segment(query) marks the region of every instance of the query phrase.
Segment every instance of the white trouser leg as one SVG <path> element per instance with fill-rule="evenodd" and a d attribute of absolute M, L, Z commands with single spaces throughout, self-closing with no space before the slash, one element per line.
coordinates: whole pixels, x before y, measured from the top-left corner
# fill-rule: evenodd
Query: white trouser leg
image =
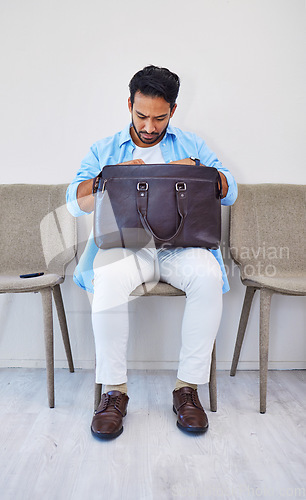
<path fill-rule="evenodd" d="M 178 378 L 186 382 L 197 384 L 203 384 L 209 381 L 211 354 L 221 319 L 222 309 L 222 275 L 220 267 L 214 256 L 208 250 L 200 248 L 183 248 L 171 250 L 158 250 L 158 257 L 160 272 L 160 279 L 186 292 L 186 303 L 182 325 L 182 344 L 179 361 Z"/>
<path fill-rule="evenodd" d="M 126 358 L 129 329 L 128 306 L 130 293 L 144 281 L 150 281 L 154 279 L 154 249 L 141 249 L 137 253 L 130 250 L 119 249 L 99 250 L 94 263 L 94 296 L 92 304 L 92 321 L 96 351 L 96 382 L 108 385 L 118 385 L 127 381 L 127 363 Z"/>

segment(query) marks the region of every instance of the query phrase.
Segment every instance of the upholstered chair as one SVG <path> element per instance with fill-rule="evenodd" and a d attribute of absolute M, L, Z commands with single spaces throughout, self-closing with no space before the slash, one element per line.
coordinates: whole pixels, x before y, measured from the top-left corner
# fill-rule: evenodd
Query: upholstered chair
<path fill-rule="evenodd" d="M 242 284 L 246 287 L 245 297 L 240 319 L 230 375 L 235 376 L 253 298 L 256 291 L 260 293 L 259 348 L 260 368 L 260 413 L 266 413 L 266 407 L 270 309 L 272 294 L 281 294 L 295 296 L 306 295 L 306 255 L 305 251 L 306 237 L 306 186 L 290 184 L 239 184 L 238 189 L 238 199 L 231 208 L 230 217 L 230 250 L 232 258 L 239 267 Z"/>
<path fill-rule="evenodd" d="M 77 236 L 75 218 L 70 215 L 66 207 L 65 195 L 67 184 L 50 185 L 13 184 L 0 186 L 0 293 L 27 293 L 32 292 L 41 294 L 44 320 L 44 333 L 46 357 L 47 382 L 49 406 L 54 408 L 54 363 L 52 295 L 55 303 L 67 358 L 70 371 L 74 371 L 73 362 L 67 326 L 60 285 L 64 281 L 66 265 L 73 259 L 76 251 Z M 23 278 L 19 276 L 36 272 L 45 274 L 35 277 Z M 22 329 L 22 318 L 20 318 L 21 327 Z"/>

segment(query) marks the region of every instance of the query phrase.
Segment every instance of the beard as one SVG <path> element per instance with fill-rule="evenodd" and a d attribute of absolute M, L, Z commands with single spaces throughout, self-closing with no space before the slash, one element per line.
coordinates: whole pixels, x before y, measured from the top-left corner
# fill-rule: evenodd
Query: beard
<path fill-rule="evenodd" d="M 165 134 L 170 120 L 169 119 L 166 126 L 160 134 L 156 133 L 149 134 L 145 131 L 138 131 L 134 123 L 133 119 L 132 118 L 132 123 L 134 131 L 141 142 L 148 145 L 149 144 L 153 144 L 160 141 L 163 137 Z M 152 136 L 152 138 L 145 138 L 144 135 L 148 135 Z"/>

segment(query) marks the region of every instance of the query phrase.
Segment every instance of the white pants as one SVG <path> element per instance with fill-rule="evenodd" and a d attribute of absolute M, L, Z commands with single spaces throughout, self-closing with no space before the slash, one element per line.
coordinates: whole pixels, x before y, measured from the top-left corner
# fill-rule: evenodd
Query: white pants
<path fill-rule="evenodd" d="M 96 382 L 111 385 L 121 384 L 127 381 L 127 347 L 129 331 L 128 305 L 130 293 L 141 283 L 162 280 L 186 292 L 186 302 L 182 324 L 182 343 L 177 377 L 186 382 L 197 384 L 203 384 L 209 381 L 211 354 L 219 326 L 222 312 L 222 275 L 220 267 L 216 259 L 208 250 L 200 248 L 156 249 L 142 249 L 138 251 L 119 249 L 99 250 L 94 263 L 94 295 L 92 305 L 92 321 L 96 351 Z"/>

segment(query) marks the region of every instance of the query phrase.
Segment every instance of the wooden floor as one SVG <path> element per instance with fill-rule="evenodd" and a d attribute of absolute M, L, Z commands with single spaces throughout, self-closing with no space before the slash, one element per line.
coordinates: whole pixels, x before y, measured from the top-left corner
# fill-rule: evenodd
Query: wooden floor
<path fill-rule="evenodd" d="M 202 499 L 237 499 L 266 498 L 270 500 L 284 498 L 306 498 L 306 371 L 270 371 L 268 385 L 268 410 L 264 416 L 258 412 L 258 372 L 238 372 L 235 378 L 230 377 L 228 372 L 218 371 L 218 413 L 207 412 L 211 428 L 202 436 L 185 435 L 176 426 L 176 418 L 172 410 L 172 389 L 176 378 L 174 371 L 129 371 L 129 391 L 130 401 L 123 434 L 115 440 L 108 442 L 99 441 L 91 436 L 90 425 L 92 416 L 94 375 L 92 371 L 80 370 L 73 374 L 65 370 L 56 370 L 56 409 L 49 409 L 47 405 L 45 371 L 40 369 L 1 369 L 0 404 L 0 500 L 70 500 L 121 499 L 125 500 Z M 208 390 L 204 385 L 199 391 L 203 406 L 208 409 Z"/>

